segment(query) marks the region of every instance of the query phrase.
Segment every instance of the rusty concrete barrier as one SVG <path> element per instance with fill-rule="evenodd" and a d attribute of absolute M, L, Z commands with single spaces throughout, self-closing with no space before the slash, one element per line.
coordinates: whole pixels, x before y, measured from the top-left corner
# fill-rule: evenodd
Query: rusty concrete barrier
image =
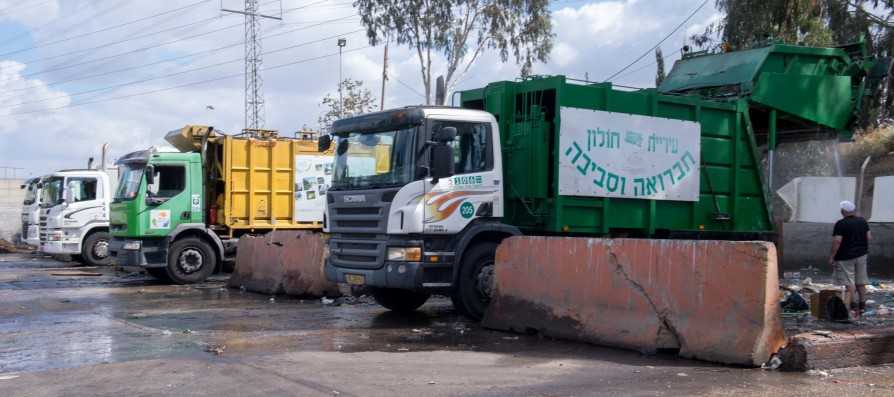
<path fill-rule="evenodd" d="M 304 231 L 276 231 L 258 236 L 242 236 L 238 242 L 235 268 L 228 283 L 229 287 L 238 288 L 242 287 L 250 291 L 271 294 L 282 294 L 319 297 L 334 297 L 340 295 L 337 285 L 326 280 L 323 271 L 323 255 L 325 242 L 322 234 Z"/>
<path fill-rule="evenodd" d="M 776 249 L 771 243 L 712 241 L 578 238 L 566 237 L 514 237 L 503 241 L 496 254 L 494 295 L 483 321 L 484 327 L 521 332 L 539 332 L 544 335 L 636 350 L 646 353 L 654 353 L 664 349 L 678 350 L 679 356 L 730 364 L 757 366 L 763 363 L 786 342 L 779 314 Z"/>
<path fill-rule="evenodd" d="M 861 366 L 868 366 L 894 363 L 894 326 L 874 329 L 860 329 L 831 332 L 808 332 L 792 336 L 785 348 L 780 351 L 779 356 L 782 361 L 781 370 L 794 371 L 804 371 L 814 369 L 828 369 Z"/>

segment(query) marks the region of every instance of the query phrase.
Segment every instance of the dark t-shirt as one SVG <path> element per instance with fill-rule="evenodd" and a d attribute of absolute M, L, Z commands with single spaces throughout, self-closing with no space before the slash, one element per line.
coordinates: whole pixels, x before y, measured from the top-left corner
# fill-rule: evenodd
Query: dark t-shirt
<path fill-rule="evenodd" d="M 869 228 L 868 224 L 864 218 L 855 216 L 849 216 L 837 221 L 834 227 L 833 236 L 842 236 L 842 242 L 834 258 L 836 260 L 848 260 L 860 257 L 868 253 L 868 247 L 867 232 L 869 232 Z"/>

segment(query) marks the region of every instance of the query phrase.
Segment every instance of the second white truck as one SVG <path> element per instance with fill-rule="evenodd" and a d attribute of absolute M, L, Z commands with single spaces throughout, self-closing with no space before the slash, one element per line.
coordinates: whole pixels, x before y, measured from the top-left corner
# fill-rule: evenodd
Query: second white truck
<path fill-rule="evenodd" d="M 39 223 L 40 237 L 40 251 L 52 255 L 71 255 L 73 260 L 94 266 L 99 265 L 106 265 L 110 263 L 109 248 L 110 237 L 109 230 L 109 206 L 117 184 L 117 169 L 86 169 L 84 170 L 62 170 L 47 176 L 43 182 Z"/>

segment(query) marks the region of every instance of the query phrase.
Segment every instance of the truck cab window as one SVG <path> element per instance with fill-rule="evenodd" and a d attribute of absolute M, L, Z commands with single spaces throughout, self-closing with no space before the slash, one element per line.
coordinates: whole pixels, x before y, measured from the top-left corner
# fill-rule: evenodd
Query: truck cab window
<path fill-rule="evenodd" d="M 455 140 L 451 144 L 453 148 L 456 174 L 463 174 L 487 171 L 492 169 L 493 163 L 491 149 L 492 145 L 491 140 L 491 131 L 489 123 L 442 121 L 437 120 L 433 122 L 432 131 L 449 126 L 454 126 L 457 130 L 457 135 Z"/>
<path fill-rule="evenodd" d="M 71 190 L 72 188 L 72 197 L 74 198 L 74 202 L 79 202 L 95 200 L 97 199 L 97 180 L 94 178 L 68 178 L 68 185 Z"/>
<path fill-rule="evenodd" d="M 150 197 L 172 198 L 184 190 L 185 186 L 185 168 L 182 166 L 166 165 L 154 165 L 155 172 L 153 184 L 147 186 L 147 192 Z"/>

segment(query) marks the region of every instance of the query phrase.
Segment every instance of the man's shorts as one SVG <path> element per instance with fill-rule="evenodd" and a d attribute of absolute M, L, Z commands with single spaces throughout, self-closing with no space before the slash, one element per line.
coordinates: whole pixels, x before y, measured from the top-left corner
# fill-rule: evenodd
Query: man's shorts
<path fill-rule="evenodd" d="M 865 255 L 860 257 L 848 260 L 836 261 L 833 276 L 837 284 L 846 286 L 851 285 L 865 285 L 869 284 L 867 269 L 867 255 Z"/>

